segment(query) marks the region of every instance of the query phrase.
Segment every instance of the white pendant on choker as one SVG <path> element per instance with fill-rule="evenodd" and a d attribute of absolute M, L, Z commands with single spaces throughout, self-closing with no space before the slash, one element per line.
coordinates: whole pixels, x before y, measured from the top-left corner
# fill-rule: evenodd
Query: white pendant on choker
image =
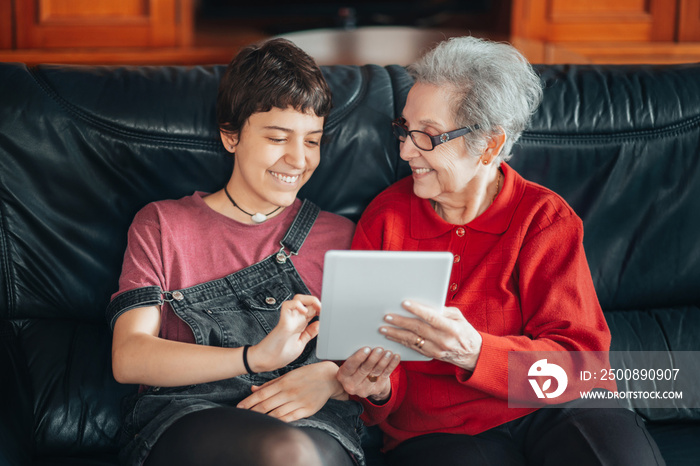
<path fill-rule="evenodd" d="M 267 214 L 260 213 L 260 212 L 252 214 L 244 210 L 239 206 L 238 206 L 229 193 L 225 185 L 224 190 L 226 195 L 233 205 L 233 206 L 237 208 L 242 212 L 250 216 L 252 221 L 257 224 L 263 223 L 267 220 L 269 216 L 273 214 L 283 207 L 279 206 L 274 210 Z"/>
<path fill-rule="evenodd" d="M 268 217 L 264 214 L 257 212 L 259 213 L 256 213 L 251 216 L 251 220 L 256 223 L 262 223 L 266 221 Z"/>

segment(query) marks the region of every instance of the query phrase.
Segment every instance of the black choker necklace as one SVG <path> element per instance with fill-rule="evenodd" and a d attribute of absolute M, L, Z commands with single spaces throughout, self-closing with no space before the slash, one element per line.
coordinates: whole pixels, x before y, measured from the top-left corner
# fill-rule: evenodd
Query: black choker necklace
<path fill-rule="evenodd" d="M 262 223 L 266 221 L 268 217 L 278 211 L 282 206 L 277 207 L 276 209 L 271 212 L 267 214 L 258 213 L 252 214 L 244 210 L 239 206 L 238 206 L 229 193 L 225 185 L 224 187 L 224 191 L 226 195 L 233 205 L 237 208 L 242 212 L 250 216 L 252 221 L 256 223 Z"/>

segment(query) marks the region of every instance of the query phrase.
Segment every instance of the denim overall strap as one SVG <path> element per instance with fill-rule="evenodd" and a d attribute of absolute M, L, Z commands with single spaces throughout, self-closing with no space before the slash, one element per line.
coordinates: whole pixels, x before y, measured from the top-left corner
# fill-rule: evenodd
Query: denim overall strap
<path fill-rule="evenodd" d="M 134 308 L 148 306 L 160 306 L 165 301 L 171 302 L 182 294 L 175 294 L 173 299 L 173 292 L 161 290 L 159 286 L 150 286 L 125 292 L 110 302 L 105 312 L 107 320 L 112 330 L 118 317 L 125 312 Z M 304 200 L 301 207 L 280 243 L 282 247 L 279 253 L 275 255 L 277 261 L 280 265 L 288 261 L 291 255 L 297 255 L 316 220 L 321 209 L 309 200 Z M 290 262 L 289 269 L 294 269 Z M 302 291 L 308 293 L 308 290 Z"/>
<path fill-rule="evenodd" d="M 290 254 L 297 255 L 310 231 L 320 212 L 320 208 L 308 200 L 304 200 L 302 205 L 287 233 L 281 241 L 281 245 L 288 250 Z"/>

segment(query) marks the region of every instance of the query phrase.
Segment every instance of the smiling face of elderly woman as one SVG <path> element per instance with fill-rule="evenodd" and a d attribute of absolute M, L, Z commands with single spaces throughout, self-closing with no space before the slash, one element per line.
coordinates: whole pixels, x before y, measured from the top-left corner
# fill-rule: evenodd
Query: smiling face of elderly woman
<path fill-rule="evenodd" d="M 409 92 L 402 116 L 405 120 L 403 131 L 421 131 L 434 136 L 466 127 L 479 126 L 474 131 L 435 146 L 431 151 L 416 146 L 410 136 L 401 143 L 401 157 L 413 167 L 414 191 L 418 197 L 433 200 L 437 213 L 452 223 L 466 223 L 480 214 L 490 205 L 501 184 L 500 162 L 510 159 L 512 145 L 517 141 L 542 98 L 542 86 L 539 78 L 525 58 L 512 46 L 471 37 L 456 37 L 443 42 L 407 69 L 416 82 Z"/>
<path fill-rule="evenodd" d="M 506 137 L 502 134 L 498 137 L 492 138 L 481 153 L 475 154 L 469 151 L 462 138 L 457 138 L 438 145 L 429 151 L 417 147 L 410 137 L 400 144 L 400 157 L 408 162 L 412 170 L 414 182 L 414 193 L 419 197 L 432 200 L 440 204 L 456 205 L 487 197 L 487 191 L 497 175 L 497 166 L 496 159 Z M 417 130 L 435 136 L 458 129 L 453 112 L 453 95 L 448 86 L 439 86 L 420 82 L 415 84 L 409 92 L 402 116 L 409 131 Z"/>

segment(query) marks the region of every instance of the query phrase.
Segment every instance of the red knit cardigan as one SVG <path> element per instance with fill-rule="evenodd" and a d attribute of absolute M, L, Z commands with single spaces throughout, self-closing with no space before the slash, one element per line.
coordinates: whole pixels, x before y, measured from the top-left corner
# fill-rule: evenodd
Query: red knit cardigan
<path fill-rule="evenodd" d="M 401 180 L 380 194 L 367 208 L 358 224 L 351 248 L 365 250 L 450 251 L 455 256 L 446 305 L 457 307 L 482 336 L 483 344 L 475 370 L 471 372 L 439 361 L 401 363 L 391 376 L 392 394 L 389 401 L 379 407 L 362 398 L 365 411 L 363 418 L 368 425 L 379 424 L 385 435 L 385 450 L 390 450 L 403 441 L 416 436 L 436 432 L 476 434 L 535 411 L 532 407 L 508 407 L 508 353 L 512 351 L 609 351 L 610 333 L 597 299 L 582 243 L 583 229 L 581 220 L 561 197 L 544 187 L 527 181 L 505 163 L 501 167 L 505 176 L 503 188 L 492 205 L 476 219 L 465 225 L 451 225 L 437 215 L 429 202 L 414 195 L 412 176 Z"/>

